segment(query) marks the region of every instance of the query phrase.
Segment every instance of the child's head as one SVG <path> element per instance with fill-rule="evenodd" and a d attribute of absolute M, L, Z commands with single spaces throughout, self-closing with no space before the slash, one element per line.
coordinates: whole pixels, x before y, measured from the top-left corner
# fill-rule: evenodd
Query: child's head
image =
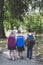
<path fill-rule="evenodd" d="M 20 29 L 19 31 L 18 29 L 18 34 L 21 33 Z"/>
<path fill-rule="evenodd" d="M 12 29 L 11 34 L 12 35 L 16 34 L 15 33 Z"/>
<path fill-rule="evenodd" d="M 30 32 L 31 34 L 32 30 L 31 27 L 30 29 L 29 27 L 28 32 Z"/>

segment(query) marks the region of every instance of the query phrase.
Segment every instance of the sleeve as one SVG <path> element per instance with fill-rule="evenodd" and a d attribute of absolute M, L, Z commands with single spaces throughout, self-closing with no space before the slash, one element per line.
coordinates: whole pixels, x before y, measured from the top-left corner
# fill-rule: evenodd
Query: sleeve
<path fill-rule="evenodd" d="M 36 40 L 35 34 L 34 36 L 33 34 L 34 40 Z"/>

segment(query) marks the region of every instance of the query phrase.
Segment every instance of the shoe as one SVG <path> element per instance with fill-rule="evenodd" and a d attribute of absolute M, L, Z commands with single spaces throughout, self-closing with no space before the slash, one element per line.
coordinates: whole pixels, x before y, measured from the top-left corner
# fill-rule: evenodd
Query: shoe
<path fill-rule="evenodd" d="M 20 59 L 19 55 L 18 57 L 17 55 L 17 59 Z"/>
<path fill-rule="evenodd" d="M 11 56 L 9 59 L 10 60 L 12 60 Z"/>
<path fill-rule="evenodd" d="M 33 59 L 31 57 L 28 59 Z"/>
<path fill-rule="evenodd" d="M 20 59 L 24 59 L 23 55 L 22 57 L 21 55 Z"/>
<path fill-rule="evenodd" d="M 13 61 L 16 59 L 12 58 L 12 62 Z"/>

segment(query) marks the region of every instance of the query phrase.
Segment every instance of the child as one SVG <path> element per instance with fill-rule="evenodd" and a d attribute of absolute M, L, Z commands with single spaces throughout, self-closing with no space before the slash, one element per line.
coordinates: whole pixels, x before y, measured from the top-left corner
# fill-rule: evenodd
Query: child
<path fill-rule="evenodd" d="M 11 31 L 11 33 L 9 37 L 8 38 L 8 44 L 9 56 L 10 61 L 11 59 L 14 60 L 14 51 L 16 48 L 16 41 L 14 31 Z"/>
<path fill-rule="evenodd" d="M 17 46 L 19 58 L 23 58 L 23 57 L 24 45 L 25 41 L 24 43 L 24 38 L 23 33 L 22 35 L 20 30 L 18 30 L 17 42 Z"/>
<path fill-rule="evenodd" d="M 35 36 L 33 34 L 31 29 L 28 30 L 27 39 L 27 58 L 32 59 L 32 50 L 35 43 Z"/>

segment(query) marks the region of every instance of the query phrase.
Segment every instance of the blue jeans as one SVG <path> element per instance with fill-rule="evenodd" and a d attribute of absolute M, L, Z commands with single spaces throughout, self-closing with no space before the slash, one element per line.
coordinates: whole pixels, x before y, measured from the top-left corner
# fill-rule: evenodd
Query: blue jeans
<path fill-rule="evenodd" d="M 32 47 L 27 47 L 27 58 L 30 58 L 31 60 L 32 56 L 32 51 L 33 47 L 31 46 Z"/>

